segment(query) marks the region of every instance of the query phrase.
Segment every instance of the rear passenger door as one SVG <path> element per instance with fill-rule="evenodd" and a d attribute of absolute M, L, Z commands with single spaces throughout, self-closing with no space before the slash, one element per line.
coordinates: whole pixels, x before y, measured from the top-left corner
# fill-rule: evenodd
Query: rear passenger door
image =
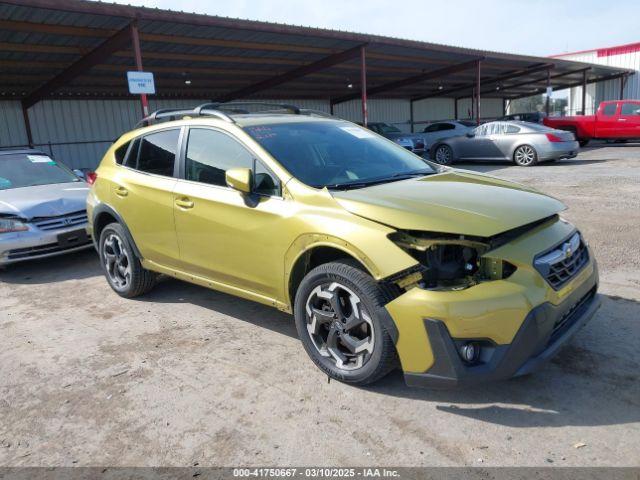
<path fill-rule="evenodd" d="M 175 176 L 177 164 L 176 160 L 183 130 L 179 128 L 166 128 L 137 138 L 132 141 L 125 157 L 122 162 L 122 168 L 118 168 L 113 180 L 111 197 L 113 206 L 123 219 L 143 257 L 162 265 L 175 266 L 179 258 L 178 246 L 175 231 L 173 211 L 173 192 L 176 182 Z"/>
<path fill-rule="evenodd" d="M 631 102 L 627 101 L 622 103 L 618 121 L 619 125 L 619 136 L 622 138 L 640 138 L 640 102 Z"/>

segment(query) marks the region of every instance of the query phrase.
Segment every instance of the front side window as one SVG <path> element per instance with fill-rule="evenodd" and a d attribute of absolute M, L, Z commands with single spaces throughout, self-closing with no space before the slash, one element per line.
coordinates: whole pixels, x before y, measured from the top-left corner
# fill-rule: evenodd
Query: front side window
<path fill-rule="evenodd" d="M 405 149 L 349 122 L 335 121 L 305 121 L 297 122 L 249 126 L 244 129 L 286 169 L 294 176 L 305 184 L 319 188 L 325 187 L 336 188 L 353 188 L 386 181 L 419 172 L 425 174 L 437 172 L 429 163 Z"/>
<path fill-rule="evenodd" d="M 640 103 L 632 103 L 628 102 L 622 104 L 621 113 L 621 115 L 640 115 Z"/>
<path fill-rule="evenodd" d="M 603 112 L 604 115 L 609 116 L 615 115 L 617 108 L 617 104 L 615 103 L 611 104 L 609 104 L 604 107 Z"/>
<path fill-rule="evenodd" d="M 126 161 L 126 165 L 137 170 L 148 173 L 165 176 L 173 176 L 174 170 L 174 166 L 177 153 L 180 129 L 171 129 L 158 132 L 147 135 L 137 140 L 132 147 Z"/>
<path fill-rule="evenodd" d="M 189 134 L 185 163 L 185 179 L 218 186 L 226 186 L 225 174 L 228 169 L 235 168 L 251 168 L 254 173 L 254 193 L 266 195 L 279 195 L 280 190 L 279 183 L 274 175 L 265 167 L 261 163 L 256 161 L 250 151 L 246 149 L 243 145 L 229 135 L 215 130 L 200 128 L 191 128 Z"/>
<path fill-rule="evenodd" d="M 402 133 L 401 130 L 394 126 L 389 124 L 381 123 L 382 124 L 377 124 L 377 133 L 384 135 L 387 134 L 391 134 Z"/>
<path fill-rule="evenodd" d="M 31 154 L 10 154 L 0 155 L 0 190 L 4 190 L 41 185 L 56 184 L 82 181 L 66 167 L 58 163 L 46 155 L 38 153 Z"/>

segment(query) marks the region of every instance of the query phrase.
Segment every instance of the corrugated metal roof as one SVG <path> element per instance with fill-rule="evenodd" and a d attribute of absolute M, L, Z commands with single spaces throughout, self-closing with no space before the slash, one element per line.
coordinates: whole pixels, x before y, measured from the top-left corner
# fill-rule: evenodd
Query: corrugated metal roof
<path fill-rule="evenodd" d="M 143 62 L 146 68 L 155 73 L 158 96 L 187 96 L 202 95 L 213 98 L 285 73 L 366 44 L 368 87 L 373 88 L 482 57 L 482 84 L 496 86 L 482 90 L 482 96 L 512 98 L 546 88 L 546 72 L 527 73 L 527 69 L 553 63 L 552 86 L 562 88 L 582 80 L 580 69 L 589 68 L 588 81 L 622 74 L 622 69 L 561 60 L 518 55 L 326 29 L 279 24 L 82 0 L 9 0 L 0 3 L 0 61 L 21 61 L 25 82 L 15 84 L 16 67 L 6 67 L 8 74 L 0 78 L 0 94 L 26 96 L 35 86 L 44 84 L 75 62 L 136 20 L 140 34 Z M 256 91 L 251 95 L 285 96 L 298 95 L 310 98 L 339 98 L 359 89 L 361 59 L 353 58 L 290 82 Z M 125 74 L 128 65 L 133 70 L 134 60 L 129 48 L 108 57 L 73 81 L 69 81 L 50 95 L 127 96 Z M 385 98 L 413 98 L 444 95 L 459 97 L 469 96 L 475 83 L 473 69 L 410 84 L 380 93 Z M 194 80 L 188 85 L 179 80 L 187 78 Z M 499 80 L 504 75 L 513 77 Z"/>

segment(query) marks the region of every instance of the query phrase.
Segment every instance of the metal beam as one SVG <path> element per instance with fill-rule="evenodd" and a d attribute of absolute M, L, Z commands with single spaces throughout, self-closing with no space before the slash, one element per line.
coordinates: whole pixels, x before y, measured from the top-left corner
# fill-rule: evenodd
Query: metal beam
<path fill-rule="evenodd" d="M 547 117 L 550 115 L 550 106 L 551 98 L 550 91 L 551 85 L 550 70 L 547 70 L 546 81 L 546 85 L 547 93 L 545 105 L 545 113 Z"/>
<path fill-rule="evenodd" d="M 131 41 L 133 47 L 136 64 L 136 71 L 143 71 L 141 50 L 139 36 L 138 28 L 136 22 L 132 22 L 130 25 L 130 29 Z M 143 118 L 149 116 L 149 106 L 148 99 L 146 94 L 141 94 L 140 97 L 143 114 Z"/>
<path fill-rule="evenodd" d="M 608 81 L 617 79 L 629 74 L 629 72 L 625 72 L 592 79 L 586 81 L 586 84 L 590 84 Z M 524 98 L 536 95 L 544 92 L 545 88 L 539 88 L 534 91 L 524 94 L 516 96 L 508 97 L 513 100 L 514 99 Z M 558 86 L 558 90 L 566 89 L 576 87 L 583 85 L 582 79 L 581 81 L 569 84 L 562 84 Z"/>
<path fill-rule="evenodd" d="M 361 59 L 361 96 L 362 118 L 363 127 L 367 127 L 368 123 L 367 89 L 366 62 L 366 50 L 365 46 L 360 47 Z"/>
<path fill-rule="evenodd" d="M 586 115 L 586 102 L 587 80 L 587 70 L 584 70 L 582 74 L 582 84 L 581 99 L 582 115 Z"/>
<path fill-rule="evenodd" d="M 481 87 L 481 62 L 482 61 L 478 60 L 476 66 L 476 77 L 475 98 L 476 120 L 477 125 L 480 125 L 481 119 L 480 105 Z"/>
<path fill-rule="evenodd" d="M 517 88 L 538 83 L 545 81 L 546 76 L 532 81 L 527 81 L 505 86 L 501 90 L 506 92 L 511 89 Z M 586 67 L 588 68 L 583 68 L 553 75 L 550 76 L 551 80 L 568 76 L 573 75 L 577 73 L 582 73 L 588 71 L 592 67 Z M 485 90 L 483 93 L 491 93 Z"/>
<path fill-rule="evenodd" d="M 120 50 L 130 42 L 130 27 L 127 25 L 97 47 L 76 61 L 64 70 L 32 92 L 25 97 L 22 102 L 24 108 L 29 108 L 42 99 L 49 95 L 60 87 L 69 83 L 75 78 L 90 69 L 95 65 L 102 63 L 114 53 Z"/>
<path fill-rule="evenodd" d="M 555 64 L 546 64 L 542 65 L 538 65 L 522 70 L 515 71 L 510 73 L 493 77 L 483 81 L 484 85 L 489 85 L 535 73 L 542 70 L 546 70 L 553 67 Z M 419 100 L 432 97 L 445 96 L 449 94 L 473 88 L 476 86 L 475 80 L 474 83 L 452 88 L 413 98 L 415 100 Z"/>
<path fill-rule="evenodd" d="M 471 61 L 446 67 L 439 69 L 422 73 L 411 77 L 396 81 L 386 83 L 369 89 L 369 96 L 387 91 L 394 90 L 421 82 L 436 79 L 448 75 L 473 68 L 475 68 L 478 58 Z M 354 93 L 352 94 L 346 95 L 333 100 L 334 104 L 341 103 L 358 98 L 358 93 Z"/>
<path fill-rule="evenodd" d="M 336 54 L 331 55 L 310 64 L 304 65 L 279 75 L 274 76 L 267 79 L 229 93 L 214 100 L 217 102 L 224 102 L 239 98 L 244 98 L 261 91 L 269 89 L 290 81 L 332 66 L 352 59 L 360 55 L 363 45 L 361 45 Z"/>

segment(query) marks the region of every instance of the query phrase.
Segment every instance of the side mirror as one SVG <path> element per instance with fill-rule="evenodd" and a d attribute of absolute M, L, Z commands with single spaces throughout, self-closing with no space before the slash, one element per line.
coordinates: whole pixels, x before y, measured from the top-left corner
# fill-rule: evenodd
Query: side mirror
<path fill-rule="evenodd" d="M 466 133 L 466 137 L 471 138 L 475 137 L 475 132 L 471 131 L 470 131 Z"/>
<path fill-rule="evenodd" d="M 225 171 L 225 179 L 228 186 L 243 193 L 251 193 L 253 184 L 253 174 L 251 169 L 247 168 L 233 168 Z"/>

